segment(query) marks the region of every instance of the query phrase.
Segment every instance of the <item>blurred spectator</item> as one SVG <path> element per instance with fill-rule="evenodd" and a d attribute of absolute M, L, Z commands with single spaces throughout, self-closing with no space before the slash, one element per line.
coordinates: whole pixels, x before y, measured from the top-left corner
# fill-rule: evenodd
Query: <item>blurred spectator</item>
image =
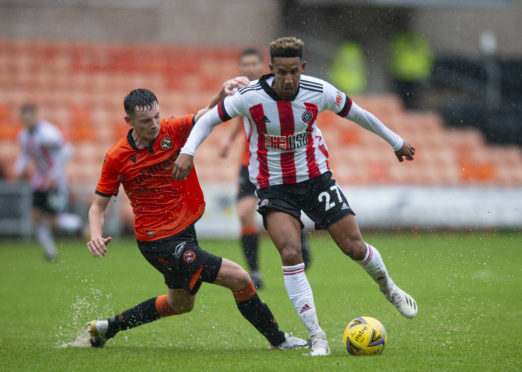
<path fill-rule="evenodd" d="M 332 80 L 332 82 L 338 89 L 351 95 L 356 95 L 365 91 L 367 86 L 367 74 L 366 63 L 363 50 L 361 48 L 358 44 L 352 41 L 347 41 L 342 44 L 333 61 L 329 71 L 329 75 Z"/>
<path fill-rule="evenodd" d="M 38 119 L 36 106 L 29 104 L 24 104 L 20 110 L 20 117 L 25 126 L 19 135 L 19 141 L 22 153 L 16 164 L 16 173 L 18 178 L 26 178 L 28 166 L 31 160 L 34 165 L 34 171 L 30 181 L 33 189 L 33 208 L 32 215 L 35 228 L 36 239 L 44 249 L 44 257 L 48 260 L 53 261 L 58 257 L 52 234 L 51 226 L 55 225 L 67 231 L 76 231 L 80 228 L 81 222 L 78 216 L 62 213 L 67 203 L 67 188 L 65 170 L 65 166 L 69 160 L 71 152 L 69 145 L 65 142 L 61 133 L 54 125 Z"/>
<path fill-rule="evenodd" d="M 410 31 L 406 31 L 395 35 L 390 42 L 390 48 L 389 52 L 390 56 L 390 68 L 394 82 L 396 92 L 398 93 L 407 109 L 414 110 L 419 108 L 419 99 L 421 91 L 421 86 L 423 82 L 427 81 L 430 76 L 433 63 L 433 54 L 428 40 L 421 34 Z"/>

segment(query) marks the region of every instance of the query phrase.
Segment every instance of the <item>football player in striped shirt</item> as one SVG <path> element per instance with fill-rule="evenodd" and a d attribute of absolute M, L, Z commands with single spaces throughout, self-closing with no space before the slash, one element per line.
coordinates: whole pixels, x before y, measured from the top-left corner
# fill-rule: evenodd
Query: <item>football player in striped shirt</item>
<path fill-rule="evenodd" d="M 187 177 L 193 166 L 193 157 L 197 148 L 215 126 L 236 116 L 245 116 L 251 122 L 248 133 L 251 155 L 249 165 L 250 181 L 256 185 L 259 202 L 258 211 L 262 214 L 266 228 L 281 256 L 285 286 L 294 307 L 312 338 L 311 356 L 329 355 L 330 351 L 326 336 L 319 324 L 311 288 L 305 274 L 300 244 L 301 212 L 306 213 L 315 223 L 317 229 L 326 229 L 342 252 L 357 262 L 376 282 L 386 297 L 405 317 L 412 318 L 417 314 L 417 306 L 414 299 L 393 282 L 377 249 L 364 241 L 352 211 L 345 196 L 333 178 L 328 163 L 328 151 L 316 122 L 318 112 L 329 110 L 356 123 L 384 139 L 392 148 L 399 161 L 413 160 L 415 150 L 408 142 L 389 129 L 376 117 L 356 104 L 344 93 L 325 81 L 302 74 L 307 64 L 303 60 L 303 41 L 292 37 L 283 37 L 270 43 L 271 74 L 263 76 L 251 85 L 239 90 L 237 94 L 226 98 L 201 118 L 193 130 L 174 165 L 174 177 L 181 180 Z"/>
<path fill-rule="evenodd" d="M 172 178 L 172 168 L 182 146 L 198 118 L 228 94 L 240 83 L 249 80 L 242 78 L 226 81 L 220 91 L 211 101 L 210 105 L 196 113 L 175 118 L 160 119 L 159 103 L 154 93 L 146 89 L 135 89 L 124 98 L 125 119 L 131 128 L 126 136 L 120 139 L 106 154 L 101 174 L 89 212 L 89 223 L 91 239 L 86 245 L 93 257 L 104 257 L 107 253 L 107 244 L 113 239 L 103 236 L 104 213 L 112 197 L 118 194 L 120 183 L 130 200 L 135 217 L 135 230 L 138 247 L 146 260 L 163 275 L 168 290 L 167 294 L 151 298 L 106 320 L 94 320 L 89 323 L 90 342 L 93 347 L 103 347 L 107 341 L 121 331 L 136 327 L 169 316 L 190 312 L 194 306 L 196 295 L 203 282 L 216 284 L 230 289 L 240 312 L 269 342 L 272 348 L 287 349 L 307 347 L 309 342 L 281 331 L 268 306 L 261 301 L 247 272 L 234 262 L 214 255 L 199 247 L 194 226 L 204 212 L 205 200 L 194 169 L 185 181 L 177 182 Z"/>
<path fill-rule="evenodd" d="M 249 166 L 250 153 L 247 136 L 245 138 L 245 143 L 241 156 L 240 163 L 239 181 L 237 197 L 237 206 L 241 227 L 241 245 L 248 265 L 250 270 L 250 275 L 254 284 L 257 289 L 262 289 L 264 285 L 261 274 L 259 270 L 258 253 L 258 233 L 255 218 L 257 204 L 258 200 L 255 194 L 256 186 L 249 179 L 248 164 Z M 245 76 L 251 81 L 258 80 L 263 74 L 264 66 L 263 61 L 263 57 L 260 51 L 254 48 L 247 48 L 240 53 L 239 62 L 239 67 L 241 74 Z M 249 125 L 248 118 L 236 118 L 222 146 L 220 155 L 224 157 L 228 154 L 229 148 L 235 139 L 242 131 L 243 126 L 248 129 Z M 308 240 L 304 231 L 301 231 L 301 245 L 303 260 L 307 269 L 310 265 L 311 257 Z"/>

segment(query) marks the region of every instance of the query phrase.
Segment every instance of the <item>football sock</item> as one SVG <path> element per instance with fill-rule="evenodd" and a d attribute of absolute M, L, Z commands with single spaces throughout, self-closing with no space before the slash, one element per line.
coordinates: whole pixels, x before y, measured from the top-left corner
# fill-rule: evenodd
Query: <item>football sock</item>
<path fill-rule="evenodd" d="M 378 250 L 374 247 L 367 243 L 365 243 L 367 246 L 367 252 L 365 257 L 362 261 L 357 261 L 360 265 L 377 283 L 381 291 L 386 293 L 392 288 L 393 284 L 392 280 L 388 274 L 386 267 Z"/>
<path fill-rule="evenodd" d="M 241 243 L 244 254 L 248 265 L 251 271 L 258 271 L 258 243 L 257 226 L 245 226 L 241 231 Z"/>
<path fill-rule="evenodd" d="M 52 234 L 49 222 L 45 221 L 44 222 L 40 222 L 36 225 L 35 230 L 35 234 L 37 241 L 41 244 L 44 249 L 46 256 L 50 258 L 53 258 L 57 256 L 57 252 L 55 246 L 52 236 Z"/>
<path fill-rule="evenodd" d="M 308 269 L 311 262 L 311 256 L 309 244 L 308 239 L 304 231 L 302 229 L 301 232 L 301 248 L 303 261 L 305 265 L 305 270 L 307 270 Z"/>
<path fill-rule="evenodd" d="M 292 266 L 283 266 L 284 280 L 285 285 L 288 295 L 294 306 L 301 320 L 308 331 L 311 337 L 320 333 L 324 333 L 320 326 L 318 321 L 311 287 L 304 272 L 304 263 Z"/>
<path fill-rule="evenodd" d="M 284 332 L 280 329 L 275 319 L 268 306 L 259 299 L 254 286 L 251 281 L 247 286 L 233 292 L 237 307 L 242 315 L 269 341 L 271 345 L 277 346 L 286 341 Z"/>
<path fill-rule="evenodd" d="M 167 295 L 161 295 L 163 296 L 154 297 L 108 319 L 108 329 L 106 335 L 109 338 L 113 337 L 117 332 L 139 326 L 168 316 L 177 314 L 170 306 L 167 301 Z"/>

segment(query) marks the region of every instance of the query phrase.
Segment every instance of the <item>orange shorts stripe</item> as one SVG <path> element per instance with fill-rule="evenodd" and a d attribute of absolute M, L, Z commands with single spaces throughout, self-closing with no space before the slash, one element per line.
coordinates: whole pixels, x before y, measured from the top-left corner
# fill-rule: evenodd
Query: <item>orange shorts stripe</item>
<path fill-rule="evenodd" d="M 252 281 L 249 284 L 242 288 L 233 292 L 234 297 L 236 302 L 242 302 L 247 300 L 251 298 L 256 294 L 256 290 Z"/>
<path fill-rule="evenodd" d="M 243 226 L 241 229 L 241 234 L 242 236 L 249 235 L 253 235 L 258 233 L 258 230 L 256 225 L 250 225 L 246 226 Z"/>
<path fill-rule="evenodd" d="M 177 314 L 168 303 L 167 300 L 167 295 L 157 296 L 155 303 L 155 306 L 156 310 L 161 317 L 165 317 Z"/>
<path fill-rule="evenodd" d="M 192 290 L 196 284 L 200 276 L 203 269 L 203 266 L 201 266 L 193 275 L 190 281 L 189 286 L 189 290 Z"/>

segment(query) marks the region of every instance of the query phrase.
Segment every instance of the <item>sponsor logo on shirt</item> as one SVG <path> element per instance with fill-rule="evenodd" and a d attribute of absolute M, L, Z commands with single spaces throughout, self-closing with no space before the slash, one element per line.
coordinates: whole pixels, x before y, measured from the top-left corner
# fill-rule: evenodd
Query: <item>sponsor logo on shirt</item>
<path fill-rule="evenodd" d="M 286 136 L 274 136 L 265 134 L 265 148 L 271 148 L 280 150 L 284 152 L 292 152 L 296 149 L 307 145 L 308 141 L 309 133 L 301 133 L 301 134 Z"/>
<path fill-rule="evenodd" d="M 134 183 L 139 185 L 146 181 L 151 179 L 158 175 L 167 173 L 172 171 L 172 166 L 176 159 L 179 154 L 179 151 L 175 151 L 173 156 L 161 162 L 152 165 L 140 170 L 140 174 L 133 179 Z"/>

